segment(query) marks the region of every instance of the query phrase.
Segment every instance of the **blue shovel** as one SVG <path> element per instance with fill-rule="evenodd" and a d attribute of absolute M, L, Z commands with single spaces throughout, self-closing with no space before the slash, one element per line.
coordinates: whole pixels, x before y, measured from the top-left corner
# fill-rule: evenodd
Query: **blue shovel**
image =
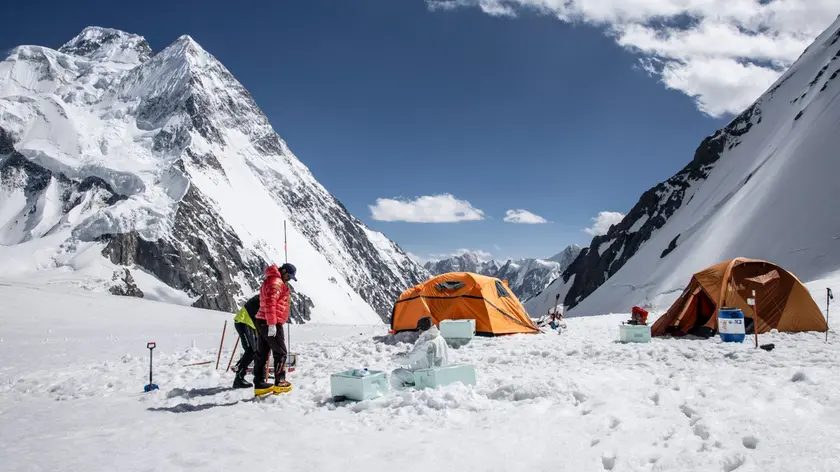
<path fill-rule="evenodd" d="M 152 383 L 152 354 L 153 350 L 156 346 L 156 342 L 147 342 L 147 347 L 150 351 L 150 383 L 144 387 L 144 392 L 148 392 L 159 389 L 158 385 Z"/>

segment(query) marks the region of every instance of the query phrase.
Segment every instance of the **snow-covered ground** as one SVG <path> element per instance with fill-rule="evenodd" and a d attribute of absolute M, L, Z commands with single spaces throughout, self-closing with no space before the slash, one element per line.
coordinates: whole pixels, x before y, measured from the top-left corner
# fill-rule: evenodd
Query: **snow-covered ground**
<path fill-rule="evenodd" d="M 329 373 L 355 367 L 392 370 L 391 356 L 410 347 L 389 341 L 385 326 L 292 326 L 292 349 L 300 354 L 300 368 L 289 376 L 295 387 L 290 395 L 253 400 L 250 389 L 228 390 L 233 375 L 213 370 L 222 327 L 231 315 L 145 300 L 124 298 L 54 286 L 0 282 L 0 469 L 13 471 L 58 470 L 166 471 L 171 470 L 276 470 L 601 471 L 836 471 L 840 446 L 840 337 L 834 331 L 826 345 L 823 333 L 762 335 L 761 343 L 776 343 L 773 351 L 755 350 L 750 343 L 726 345 L 718 341 L 654 339 L 650 344 L 625 345 L 616 342 L 621 314 L 569 319 L 564 334 L 520 335 L 493 339 L 481 338 L 449 354 L 453 361 L 471 363 L 477 367 L 477 386 L 452 385 L 438 390 L 399 392 L 361 403 L 334 403 L 329 394 Z M 142 390 L 148 380 L 148 341 L 156 341 L 154 379 L 161 390 L 146 394 Z M 226 366 L 236 337 L 229 321 L 220 371 Z M 809 284 L 818 299 L 829 280 Z M 183 365 L 208 360 L 213 364 L 188 368 Z"/>

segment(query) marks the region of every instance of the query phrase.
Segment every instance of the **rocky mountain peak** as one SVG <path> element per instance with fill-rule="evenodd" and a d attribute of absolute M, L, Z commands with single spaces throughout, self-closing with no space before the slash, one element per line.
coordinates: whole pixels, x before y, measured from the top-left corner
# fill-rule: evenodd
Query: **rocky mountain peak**
<path fill-rule="evenodd" d="M 58 51 L 43 47 L 24 58 L 14 57 L 0 63 L 0 150 L 14 150 L 0 168 L 0 259 L 22 256 L 43 246 L 46 234 L 62 243 L 45 249 L 60 258 L 55 267 L 63 267 L 64 259 L 85 251 L 91 275 L 79 274 L 85 286 L 98 287 L 115 283 L 98 275 L 130 268 L 145 296 L 217 310 L 234 311 L 259 288 L 267 262 L 282 260 L 288 240 L 289 260 L 299 267 L 299 281 L 294 284 L 291 319 L 296 322 L 363 323 L 388 320 L 393 303 L 402 291 L 429 277 L 395 242 L 364 225 L 321 185 L 275 131 L 252 97 L 222 63 L 186 34 L 153 56 L 141 37 L 103 28 L 88 28 Z"/>
<path fill-rule="evenodd" d="M 568 246 L 562 251 L 560 253 L 556 254 L 548 259 L 550 261 L 556 262 L 563 266 L 563 270 L 569 266 L 577 257 L 580 253 L 582 249 L 579 245 L 573 244 Z"/>
<path fill-rule="evenodd" d="M 114 29 L 95 26 L 89 26 L 71 40 L 60 47 L 58 51 L 65 54 L 87 58 L 91 60 L 136 65 L 147 61 L 153 54 L 152 49 L 144 37 Z"/>

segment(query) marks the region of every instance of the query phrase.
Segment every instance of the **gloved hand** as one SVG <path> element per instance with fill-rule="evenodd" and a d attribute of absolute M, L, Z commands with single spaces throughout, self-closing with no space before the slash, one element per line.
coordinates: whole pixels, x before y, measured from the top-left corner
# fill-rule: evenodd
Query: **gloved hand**
<path fill-rule="evenodd" d="M 268 328 L 268 337 L 275 337 L 277 333 L 277 326 L 275 325 L 270 325 Z"/>

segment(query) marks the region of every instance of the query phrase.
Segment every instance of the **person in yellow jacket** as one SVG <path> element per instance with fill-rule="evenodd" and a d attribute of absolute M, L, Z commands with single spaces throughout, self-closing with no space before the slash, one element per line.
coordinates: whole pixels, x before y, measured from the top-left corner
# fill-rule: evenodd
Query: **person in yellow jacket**
<path fill-rule="evenodd" d="M 247 369 L 256 358 L 257 340 L 257 333 L 255 323 L 255 319 L 260 307 L 260 296 L 258 292 L 243 305 L 234 318 L 234 326 L 240 338 L 240 343 L 244 351 L 235 367 L 236 374 L 233 385 L 234 388 L 249 388 L 254 385 L 246 381 L 245 376 Z"/>

